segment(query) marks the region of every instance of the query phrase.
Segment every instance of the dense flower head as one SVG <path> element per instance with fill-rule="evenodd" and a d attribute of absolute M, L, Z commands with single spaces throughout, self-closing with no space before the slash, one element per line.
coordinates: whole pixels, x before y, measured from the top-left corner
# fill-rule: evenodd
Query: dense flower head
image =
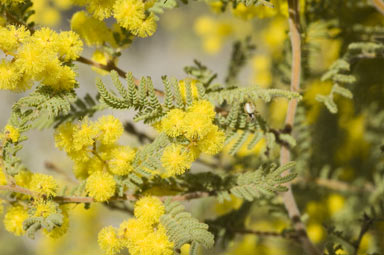
<path fill-rule="evenodd" d="M 135 217 L 136 217 L 145 221 L 149 223 L 152 222 L 159 222 L 160 217 L 164 214 L 165 210 L 165 208 L 163 204 L 160 199 L 154 197 L 146 196 L 148 197 L 143 197 L 138 200 L 135 205 L 134 212 Z"/>
<path fill-rule="evenodd" d="M 9 124 L 7 125 L 6 125 L 4 129 L 6 137 L 12 141 L 14 143 L 18 142 L 19 138 L 20 138 L 20 134 L 18 129 L 13 126 Z"/>
<path fill-rule="evenodd" d="M 139 0 L 117 0 L 114 6 L 114 16 L 119 24 L 123 27 L 129 30 L 132 30 L 138 28 L 142 22 L 145 17 L 144 9 L 144 5 L 143 1 Z"/>
<path fill-rule="evenodd" d="M 114 180 L 113 176 L 106 172 L 102 171 L 98 171 L 93 173 L 93 174 L 89 176 L 86 182 L 86 189 L 87 193 L 97 201 L 101 202 L 106 201 L 110 198 L 115 194 L 116 184 L 115 180 Z"/>
<path fill-rule="evenodd" d="M 108 254 L 115 254 L 120 251 L 123 247 L 128 247 L 129 254 L 136 255 L 169 255 L 173 254 L 174 243 L 170 242 L 166 234 L 166 230 L 163 225 L 159 222 L 160 216 L 164 214 L 165 210 L 163 203 L 158 198 L 152 197 L 143 197 L 136 202 L 134 212 L 135 217 L 122 222 L 117 230 L 110 226 L 102 229 L 99 233 L 99 246 Z"/>
<path fill-rule="evenodd" d="M 51 196 L 55 196 L 58 188 L 58 186 L 54 178 L 51 176 L 39 173 L 34 173 L 32 176 L 29 186 L 30 190 L 39 193 L 40 195 Z"/>
<path fill-rule="evenodd" d="M 184 124 L 185 112 L 179 109 L 174 109 L 170 111 L 169 111 L 166 116 L 162 121 L 161 123 L 161 127 L 167 135 L 171 137 L 175 137 L 179 136 L 183 134 Z"/>
<path fill-rule="evenodd" d="M 155 19 L 155 15 L 152 13 L 144 19 L 141 23 L 140 26 L 132 30 L 133 34 L 143 38 L 150 36 L 151 36 L 156 32 L 157 24 Z"/>
<path fill-rule="evenodd" d="M 122 248 L 122 243 L 118 236 L 117 237 L 116 231 L 112 226 L 109 226 L 105 227 L 99 232 L 98 237 L 98 243 L 101 249 L 108 255 L 112 255 L 118 253 L 123 247 Z"/>
<path fill-rule="evenodd" d="M 71 29 L 77 33 L 84 40 L 87 45 L 92 46 L 92 45 L 99 46 L 106 42 L 113 42 L 113 36 L 111 30 L 107 27 L 106 23 L 88 15 L 85 11 L 79 11 L 74 14 L 71 19 Z"/>
<path fill-rule="evenodd" d="M 214 107 L 209 101 L 205 100 L 198 100 L 193 103 L 191 107 L 188 108 L 188 111 L 191 112 L 199 114 L 203 116 L 205 116 L 209 117 L 209 119 L 213 120 L 215 117 L 215 112 Z"/>
<path fill-rule="evenodd" d="M 96 18 L 100 20 L 102 20 L 108 18 L 112 15 L 113 7 L 115 0 L 88 0 L 90 1 L 86 1 L 87 5 L 87 10 Z"/>
<path fill-rule="evenodd" d="M 209 129 L 212 125 L 211 121 L 209 116 L 205 115 L 201 115 L 200 113 L 191 112 L 187 112 L 184 119 L 184 134 L 186 138 L 190 140 L 194 140 L 201 139 L 205 137 L 209 131 Z"/>
<path fill-rule="evenodd" d="M 16 91 L 23 91 L 30 88 L 35 80 L 56 90 L 68 90 L 73 89 L 76 83 L 75 78 L 76 74 L 71 67 L 67 65 L 67 62 L 77 59 L 82 50 L 82 42 L 77 34 L 71 31 L 58 33 L 49 28 L 42 28 L 35 31 L 32 36 L 24 27 L 7 26 L 9 27 L 0 27 L 0 47 L 5 54 L 9 54 L 14 58 L 11 60 L 2 60 L 0 67 L 0 71 L 1 77 L 4 77 L 0 83 L 0 89 L 4 89 Z"/>
<path fill-rule="evenodd" d="M 9 208 L 8 209 L 4 217 L 3 224 L 4 222 L 5 229 L 9 232 L 14 234 L 18 236 L 24 235 L 25 231 L 23 227 L 23 223 L 28 217 L 28 212 L 21 206 L 17 205 Z"/>
<path fill-rule="evenodd" d="M 209 131 L 202 141 L 201 139 L 198 143 L 198 149 L 203 152 L 210 155 L 214 155 L 221 151 L 223 149 L 224 145 L 225 138 L 225 134 L 223 131 L 219 130 L 217 126 L 213 125 L 212 125 Z"/>
<path fill-rule="evenodd" d="M 188 149 L 183 146 L 179 144 L 171 144 L 164 149 L 161 159 L 162 166 L 165 168 L 166 172 L 163 176 L 168 177 L 183 174 L 186 170 L 190 168 L 193 160 L 193 156 Z"/>
<path fill-rule="evenodd" d="M 106 145 L 115 143 L 120 137 L 123 133 L 124 129 L 122 124 L 119 119 L 111 115 L 107 115 L 109 116 L 104 116 L 99 119 L 96 124 L 96 128 L 99 132 L 99 140 L 100 140 L 102 144 L 106 144 Z"/>
<path fill-rule="evenodd" d="M 23 43 L 30 35 L 29 31 L 23 26 L 16 27 L 12 25 L 5 27 L 0 27 L 0 49 L 3 50 L 6 54 L 8 53 L 12 53 L 16 51 L 20 43 Z"/>
<path fill-rule="evenodd" d="M 111 153 L 111 159 L 108 163 L 109 169 L 113 174 L 120 175 L 126 175 L 131 172 L 133 168 L 131 164 L 136 154 L 134 150 L 128 146 L 118 146 L 112 150 Z"/>
<path fill-rule="evenodd" d="M 19 173 L 14 176 L 15 181 L 18 186 L 25 187 L 29 188 L 32 179 L 33 173 L 29 171 L 24 170 L 20 170 Z"/>
<path fill-rule="evenodd" d="M 58 208 L 57 209 L 57 204 L 51 201 L 39 200 L 38 199 L 34 205 L 34 216 L 37 217 L 41 217 L 46 218 L 50 215 L 56 213 Z"/>

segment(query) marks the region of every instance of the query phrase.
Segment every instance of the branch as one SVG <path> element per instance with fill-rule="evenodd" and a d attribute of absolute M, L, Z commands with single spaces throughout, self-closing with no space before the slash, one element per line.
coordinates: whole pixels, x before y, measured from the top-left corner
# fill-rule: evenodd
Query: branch
<path fill-rule="evenodd" d="M 193 192 L 185 194 L 174 196 L 165 196 L 159 197 L 162 201 L 169 199 L 176 201 L 183 201 L 208 197 L 212 194 L 205 192 Z M 66 196 L 56 196 L 52 199 L 59 203 L 88 203 L 97 202 L 91 197 Z M 0 185 L 0 191 L 8 191 L 26 195 L 34 197 L 36 196 L 40 196 L 40 194 L 23 187 L 16 185 Z M 130 194 L 126 194 L 122 197 L 112 197 L 109 201 L 133 201 L 137 200 L 137 196 Z"/>
<path fill-rule="evenodd" d="M 288 18 L 290 33 L 290 37 L 292 53 L 292 60 L 291 81 L 290 90 L 294 92 L 299 92 L 300 88 L 301 64 L 301 45 L 300 26 L 298 0 L 288 0 L 289 12 L 289 18 Z M 285 207 L 292 222 L 294 228 L 298 235 L 298 239 L 306 253 L 312 255 L 318 255 L 321 253 L 310 240 L 307 234 L 306 228 L 304 224 L 301 220 L 301 215 L 292 192 L 291 183 L 286 184 L 288 191 L 282 194 L 283 202 Z M 289 102 L 285 124 L 286 127 L 293 127 L 298 100 L 294 99 Z M 290 150 L 286 147 L 282 145 L 280 153 L 280 165 L 284 165 L 290 161 L 291 157 Z M 282 175 L 286 175 L 289 173 L 287 172 Z"/>
<path fill-rule="evenodd" d="M 264 237 L 271 237 L 286 238 L 290 239 L 297 240 L 298 237 L 296 233 L 294 232 L 286 232 L 288 233 L 273 231 L 263 231 L 247 229 L 230 229 L 237 233 L 242 234 L 250 234 L 259 236 Z"/>
<path fill-rule="evenodd" d="M 384 2 L 381 0 L 372 0 L 372 3 L 377 10 L 382 14 L 384 15 Z"/>

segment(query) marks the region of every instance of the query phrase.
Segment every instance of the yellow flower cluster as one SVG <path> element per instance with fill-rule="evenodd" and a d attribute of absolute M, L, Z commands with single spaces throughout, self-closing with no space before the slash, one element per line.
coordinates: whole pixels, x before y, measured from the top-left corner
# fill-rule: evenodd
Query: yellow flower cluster
<path fill-rule="evenodd" d="M 71 67 L 65 64 L 71 61 L 77 59 L 82 50 L 82 43 L 78 35 L 71 31 L 57 33 L 47 27 L 36 31 L 33 35 L 24 27 L 6 26 L 8 27 L 0 27 L 0 49 L 7 55 L 12 57 L 12 59 L 3 59 L 0 63 L 0 89 L 16 91 L 24 91 L 32 86 L 34 81 L 38 81 L 47 86 L 49 86 L 56 90 L 65 90 L 72 89 L 75 85 L 75 73 Z"/>
<path fill-rule="evenodd" d="M 17 205 L 9 208 L 8 208 L 3 221 L 5 228 L 7 231 L 12 233 L 16 235 L 16 236 L 20 236 L 24 234 L 26 232 L 23 228 L 23 223 L 28 217 L 28 211 L 21 206 Z"/>
<path fill-rule="evenodd" d="M 38 173 L 34 173 L 31 178 L 29 185 L 30 190 L 40 194 L 48 197 L 51 196 L 55 196 L 58 188 L 58 186 L 54 178 L 51 176 L 46 175 Z"/>
<path fill-rule="evenodd" d="M 207 53 L 211 54 L 215 54 L 219 52 L 223 45 L 226 38 L 230 37 L 234 32 L 233 25 L 228 21 L 218 21 L 211 17 L 207 16 L 200 16 L 196 21 L 194 27 L 195 33 L 202 38 L 203 48 Z"/>
<path fill-rule="evenodd" d="M 9 139 L 11 142 L 16 143 L 18 142 L 20 137 L 20 133 L 18 129 L 13 126 L 9 124 L 7 124 L 4 129 L 4 135 L 5 139 Z"/>
<path fill-rule="evenodd" d="M 154 5 L 154 1 L 149 1 L 145 3 L 141 0 L 91 0 L 87 1 L 81 0 L 73 0 L 75 4 L 82 6 L 86 6 L 87 10 L 92 14 L 94 18 L 101 21 L 112 16 L 115 18 L 120 26 L 126 29 L 134 35 L 141 37 L 145 37 L 153 35 L 157 27 L 155 14 L 148 9 Z"/>
<path fill-rule="evenodd" d="M 188 145 L 186 146 L 179 144 L 172 144 L 166 147 L 164 150 L 161 160 L 163 167 L 167 170 L 163 177 L 168 177 L 183 174 L 191 165 L 194 160 L 199 156 L 201 152 L 213 155 L 222 150 L 225 138 L 224 132 L 219 129 L 213 122 L 215 115 L 214 107 L 209 101 L 203 100 L 196 100 L 186 111 L 175 109 L 171 110 L 161 122 L 160 129 L 172 138 L 183 138 L 188 141 Z"/>
<path fill-rule="evenodd" d="M 164 226 L 159 221 L 165 210 L 164 206 L 158 198 L 152 197 L 144 197 L 136 202 L 134 212 L 135 218 L 127 220 L 121 223 L 119 229 L 116 229 L 111 226 L 105 227 L 99 232 L 98 239 L 99 246 L 109 255 L 115 254 L 121 251 L 125 247 L 127 247 L 131 255 L 169 255 L 173 254 L 173 243 L 168 240 Z"/>
<path fill-rule="evenodd" d="M 32 15 L 28 21 L 34 22 L 37 24 L 45 26 L 55 26 L 59 25 L 61 20 L 62 20 L 62 16 L 60 11 L 65 11 L 72 7 L 71 0 L 33 0 L 33 4 L 32 8 L 35 13 Z M 21 0 L 16 0 L 19 1 Z"/>
<path fill-rule="evenodd" d="M 128 174 L 133 170 L 132 163 L 135 157 L 135 150 L 127 146 L 118 145 L 117 141 L 123 133 L 123 127 L 121 122 L 115 116 L 110 115 L 101 117 L 97 122 L 91 122 L 85 119 L 79 124 L 67 123 L 60 126 L 57 130 L 55 136 L 56 146 L 61 149 L 65 150 L 75 163 L 74 170 L 76 177 L 82 179 L 87 179 L 86 190 L 96 201 L 105 201 L 114 195 L 115 191 L 116 185 L 113 175 L 123 176 Z"/>

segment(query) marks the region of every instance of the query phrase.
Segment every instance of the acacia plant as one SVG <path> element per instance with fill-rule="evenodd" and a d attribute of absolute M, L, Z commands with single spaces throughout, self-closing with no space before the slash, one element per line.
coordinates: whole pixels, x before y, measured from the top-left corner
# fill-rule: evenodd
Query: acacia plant
<path fill-rule="evenodd" d="M 0 66 L 0 89 L 22 94 L 10 109 L 1 110 L 10 117 L 0 135 L 0 196 L 5 230 L 17 236 L 63 238 L 72 227 L 71 216 L 73 209 L 80 207 L 86 210 L 100 204 L 112 210 L 123 211 L 125 220 L 116 225 L 106 225 L 98 232 L 89 233 L 105 254 L 311 254 L 377 254 L 384 249 L 383 221 L 384 165 L 383 157 L 384 113 L 384 64 L 384 3 L 380 0 L 231 0 L 202 1 L 215 13 L 217 20 L 202 16 L 195 25 L 195 30 L 202 38 L 205 48 L 212 53 L 218 50 L 231 32 L 243 29 L 243 25 L 219 24 L 222 17 L 234 16 L 252 27 L 249 35 L 234 41 L 227 73 L 219 74 L 197 60 L 185 68 L 185 77 L 180 80 L 163 74 L 161 84 L 154 84 L 150 76 L 139 77 L 117 62 L 128 54 L 124 50 L 132 44 L 154 35 L 160 20 L 177 7 L 197 4 L 186 0 L 91 0 L 51 1 L 58 6 L 67 6 L 70 31 L 57 31 L 44 24 L 39 15 L 44 9 L 40 0 L 0 0 L 0 48 L 2 52 Z M 59 162 L 47 161 L 46 168 L 57 173 L 44 174 L 38 169 L 30 169 L 19 154 L 32 129 L 54 130 L 54 137 L 47 136 L 73 163 L 73 169 L 62 169 Z M 87 66 L 109 79 L 96 79 L 92 90 L 84 97 L 78 96 L 79 80 L 78 66 Z M 136 113 L 133 118 L 121 120 L 111 114 L 102 114 L 107 109 Z M 244 82 L 242 69 L 253 65 L 256 76 L 252 82 Z M 122 142 L 122 135 L 137 138 L 136 143 Z M 139 131 L 138 125 L 151 127 L 154 132 Z M 82 50 L 94 51 L 92 59 L 86 58 Z M 222 207 L 222 212 L 209 209 L 210 203 Z M 259 38 L 266 38 L 262 47 Z M 53 254 L 62 254 L 59 248 Z"/>

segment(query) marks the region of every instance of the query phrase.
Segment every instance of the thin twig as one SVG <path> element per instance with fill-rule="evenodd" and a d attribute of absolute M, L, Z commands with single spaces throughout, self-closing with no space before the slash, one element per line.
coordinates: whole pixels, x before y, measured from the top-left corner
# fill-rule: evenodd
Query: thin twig
<path fill-rule="evenodd" d="M 295 232 L 286 233 L 282 232 L 272 231 L 263 231 L 247 229 L 230 229 L 237 233 L 242 234 L 250 234 L 259 236 L 264 237 L 272 237 L 285 238 L 297 240 L 298 237 L 297 236 Z"/>
<path fill-rule="evenodd" d="M 291 81 L 290 90 L 293 92 L 300 92 L 301 60 L 301 43 L 300 28 L 299 11 L 298 0 L 288 0 L 289 12 L 289 18 L 288 18 L 290 33 L 290 37 L 292 53 L 292 60 Z M 301 220 L 301 215 L 292 192 L 291 183 L 286 184 L 288 191 L 282 194 L 283 202 L 285 207 L 292 222 L 294 228 L 298 235 L 298 239 L 302 245 L 303 248 L 306 253 L 312 255 L 319 255 L 320 253 L 316 246 L 312 243 L 307 234 L 306 228 L 304 224 Z M 289 102 L 286 119 L 285 123 L 286 127 L 293 127 L 298 100 L 294 99 Z M 280 157 L 280 164 L 284 165 L 291 160 L 291 155 L 289 150 L 286 146 L 281 146 Z M 288 174 L 287 171 L 284 175 Z"/>
<path fill-rule="evenodd" d="M 205 192 L 193 192 L 189 193 L 175 196 L 165 196 L 159 197 L 162 201 L 169 199 L 176 201 L 183 201 L 195 199 L 200 198 L 208 197 L 212 194 Z M 56 196 L 52 199 L 59 203 L 90 203 L 97 202 L 91 197 L 66 196 Z M 0 191 L 8 191 L 26 195 L 32 197 L 36 197 L 40 196 L 40 194 L 20 186 L 16 185 L 0 185 Z M 126 194 L 122 197 L 112 197 L 109 201 L 134 201 L 138 199 L 137 197 L 131 194 Z"/>
<path fill-rule="evenodd" d="M 372 0 L 372 3 L 375 8 L 382 14 L 384 15 L 384 2 L 381 0 Z"/>

